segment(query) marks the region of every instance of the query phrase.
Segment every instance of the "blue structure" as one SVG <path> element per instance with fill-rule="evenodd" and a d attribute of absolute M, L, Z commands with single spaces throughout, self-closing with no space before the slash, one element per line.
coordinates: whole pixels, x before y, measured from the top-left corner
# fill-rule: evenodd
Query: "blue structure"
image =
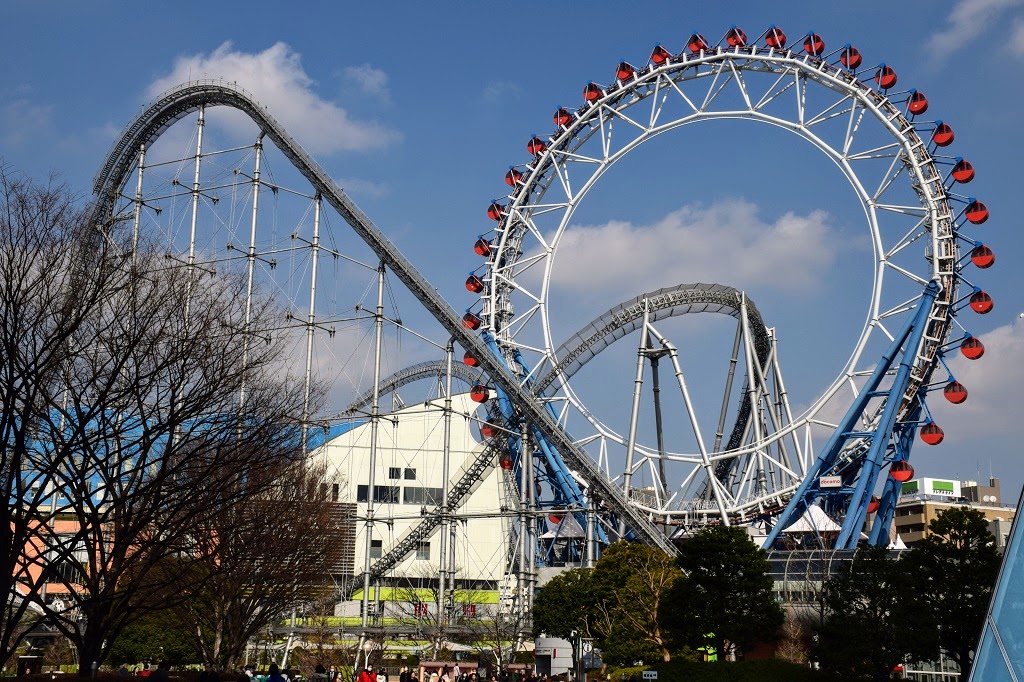
<path fill-rule="evenodd" d="M 908 389 L 912 364 L 929 320 L 929 312 L 939 289 L 935 282 L 929 282 L 915 312 L 896 336 L 810 470 L 770 533 L 764 547 L 771 548 L 783 530 L 798 520 L 812 504 L 821 499 L 827 512 L 843 516 L 842 530 L 836 542 L 835 549 L 856 549 L 879 473 L 889 463 L 908 460 L 920 413 L 920 405 L 909 411 L 906 422 L 897 419 L 900 402 Z M 899 484 L 889 479 L 880 502 L 881 523 L 876 521 L 870 543 L 876 546 L 888 544 L 888 529 L 899 493 Z M 869 409 L 869 402 L 879 396 L 885 399 L 882 413 L 872 431 L 863 432 L 856 429 Z M 822 476 L 839 476 L 842 484 L 838 489 L 824 489 L 819 485 Z M 850 454 L 846 451 L 850 443 L 860 443 L 864 452 L 854 451 L 855 465 L 851 467 Z M 893 366 L 897 367 L 892 383 L 886 390 L 881 385 Z"/>
<path fill-rule="evenodd" d="M 1024 502 L 1024 491 L 1018 505 L 1018 514 L 1014 519 L 996 586 L 981 636 L 969 682 L 1016 682 L 1024 679 L 1024 532 L 1019 514 Z"/>

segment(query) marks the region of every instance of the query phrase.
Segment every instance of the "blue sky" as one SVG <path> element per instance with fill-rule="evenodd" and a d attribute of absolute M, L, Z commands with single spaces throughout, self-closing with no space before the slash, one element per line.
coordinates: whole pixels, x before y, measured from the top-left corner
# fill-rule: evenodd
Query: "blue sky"
<path fill-rule="evenodd" d="M 1024 243 L 1019 224 L 1021 145 L 1018 115 L 1024 99 L 1024 1 L 1008 0 L 830 3 L 812 2 L 648 3 L 596 2 L 310 3 L 213 3 L 181 1 L 174 4 L 6 2 L 0 14 L 8 30 L 0 47 L 0 157 L 8 166 L 42 179 L 53 170 L 86 195 L 93 174 L 118 132 L 149 98 L 189 77 L 226 77 L 254 92 L 458 310 L 473 302 L 461 283 L 478 262 L 470 248 L 477 235 L 489 228 L 483 209 L 506 190 L 501 178 L 509 165 L 525 161 L 525 142 L 532 133 L 550 133 L 553 109 L 577 104 L 587 81 L 609 82 L 620 58 L 644 64 L 655 42 L 677 50 L 695 29 L 714 41 L 735 23 L 753 37 L 774 22 L 794 40 L 813 29 L 831 46 L 851 42 L 869 62 L 893 64 L 906 84 L 927 93 L 933 111 L 957 130 L 955 153 L 971 160 L 979 174 L 970 188 L 993 212 L 978 236 L 995 249 L 997 265 L 974 278 L 996 299 L 995 311 L 970 323 L 989 349 L 984 359 L 954 371 L 971 392 L 967 404 L 948 408 L 938 396 L 930 404 L 948 436 L 935 448 L 916 447 L 913 460 L 920 475 L 972 478 L 992 471 L 1004 479 L 1004 497 L 1013 498 L 1024 480 L 1018 425 L 1024 403 L 1024 283 L 1020 274 Z M 804 173 L 753 173 L 745 182 L 715 183 L 704 171 L 740 162 L 763 171 L 765 156 L 792 154 L 797 170 L 804 157 L 783 139 L 723 129 L 706 139 L 689 139 L 647 151 L 621 172 L 629 201 L 600 200 L 579 220 L 604 238 L 625 233 L 638 247 L 609 269 L 599 253 L 581 254 L 580 267 L 565 278 L 581 308 L 568 315 L 566 337 L 581 322 L 641 290 L 680 282 L 674 264 L 687 263 L 685 250 L 659 257 L 657 245 L 670 242 L 686 222 L 751 224 L 781 245 L 789 234 L 805 268 L 755 268 L 762 246 L 751 240 L 746 251 L 708 233 L 700 246 L 732 266 L 725 273 L 699 272 L 700 277 L 745 287 L 779 329 L 800 329 L 789 336 L 797 358 L 808 348 L 849 347 L 851 328 L 839 312 L 861 300 L 856 285 L 846 286 L 842 265 L 865 253 L 857 214 L 843 183 L 812 166 Z M 684 185 L 635 180 L 646 168 L 674 168 L 682 153 L 694 167 Z M 810 352 L 805 367 L 786 368 L 797 393 L 818 369 Z M 716 154 L 716 144 L 729 150 L 728 159 Z"/>

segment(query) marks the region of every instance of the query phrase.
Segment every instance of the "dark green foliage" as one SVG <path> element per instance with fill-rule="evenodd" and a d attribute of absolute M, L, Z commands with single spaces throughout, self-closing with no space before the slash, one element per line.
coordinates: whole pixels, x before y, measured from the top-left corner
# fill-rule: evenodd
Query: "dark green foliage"
<path fill-rule="evenodd" d="M 637 661 L 670 660 L 671 656 L 667 637 L 659 620 L 659 613 L 672 585 L 682 578 L 682 573 L 671 557 L 658 549 L 638 544 L 619 542 L 608 547 L 595 567 L 590 581 L 593 604 L 592 627 L 606 661 L 611 664 Z"/>
<path fill-rule="evenodd" d="M 948 510 L 929 523 L 930 535 L 900 559 L 912 579 L 910 595 L 919 618 L 928 621 L 931 638 L 923 644 L 928 648 L 916 652 L 918 658 L 937 658 L 939 648 L 959 665 L 964 680 L 968 676 L 1000 564 L 1000 557 L 982 511 L 961 507 Z"/>
<path fill-rule="evenodd" d="M 533 610 L 533 633 L 535 637 L 543 633 L 553 637 L 568 639 L 572 631 L 576 630 L 588 637 L 592 636 L 591 631 L 592 612 L 594 607 L 591 583 L 591 569 L 572 569 L 557 575 L 544 585 L 535 598 Z"/>
<path fill-rule="evenodd" d="M 777 660 L 751 661 L 741 661 L 724 665 L 718 665 L 673 659 L 670 663 L 658 664 L 658 682 L 829 682 L 840 679 L 827 671 L 815 670 L 803 665 Z M 612 682 L 619 682 L 614 676 Z"/>
<path fill-rule="evenodd" d="M 111 647 L 108 659 L 109 664 L 116 666 L 122 663 L 131 664 L 150 661 L 155 665 L 162 660 L 168 660 L 175 664 L 198 663 L 203 659 L 184 634 L 184 627 L 171 611 L 154 611 L 126 627 L 118 636 Z"/>
<path fill-rule="evenodd" d="M 888 680 L 893 667 L 903 662 L 906 654 L 919 645 L 913 640 L 920 631 L 909 626 L 914 612 L 908 598 L 911 582 L 903 564 L 890 558 L 885 548 L 867 548 L 858 551 L 853 560 L 841 568 L 840 572 L 825 584 L 825 601 L 828 615 L 820 629 L 815 655 L 823 667 L 839 674 L 854 677 L 869 676 L 877 680 Z"/>
<path fill-rule="evenodd" d="M 661 611 L 661 621 L 676 642 L 697 648 L 710 644 L 719 652 L 742 651 L 757 642 L 772 640 L 784 619 L 782 610 L 772 595 L 773 582 L 769 574 L 770 566 L 763 551 L 750 541 L 744 529 L 733 527 L 708 527 L 682 545 L 678 564 L 687 576 L 673 585 Z M 720 653 L 719 661 L 726 659 Z"/>

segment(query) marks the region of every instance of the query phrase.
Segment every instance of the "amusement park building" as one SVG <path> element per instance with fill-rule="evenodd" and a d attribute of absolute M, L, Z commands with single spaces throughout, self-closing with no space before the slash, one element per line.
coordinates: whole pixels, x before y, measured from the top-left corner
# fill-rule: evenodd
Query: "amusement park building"
<path fill-rule="evenodd" d="M 373 485 L 374 520 L 370 553 L 372 561 L 378 559 L 430 515 L 440 502 L 443 488 L 444 432 L 443 400 L 432 400 L 391 412 L 380 419 Z M 488 469 L 454 512 L 454 556 L 456 588 L 496 590 L 504 574 L 509 532 L 501 514 L 502 488 L 500 470 L 496 466 Z M 361 573 L 365 561 L 368 501 L 370 494 L 371 423 L 363 420 L 322 444 L 316 455 L 326 460 L 337 501 L 356 505 L 354 573 Z M 480 429 L 475 413 L 478 406 L 467 394 L 453 396 L 450 443 L 449 485 L 458 480 L 483 447 L 474 436 Z M 441 525 L 384 576 L 383 584 L 429 587 L 436 583 L 441 565 Z"/>
<path fill-rule="evenodd" d="M 893 532 L 909 546 L 928 536 L 928 524 L 947 509 L 966 506 L 981 512 L 989 522 L 989 529 L 993 534 L 1000 549 L 1005 547 L 1011 523 L 1017 511 L 1013 506 L 1002 503 L 999 478 L 990 478 L 988 485 L 980 485 L 975 481 L 961 481 L 927 478 L 920 478 L 903 483 L 900 498 L 895 511 Z"/>

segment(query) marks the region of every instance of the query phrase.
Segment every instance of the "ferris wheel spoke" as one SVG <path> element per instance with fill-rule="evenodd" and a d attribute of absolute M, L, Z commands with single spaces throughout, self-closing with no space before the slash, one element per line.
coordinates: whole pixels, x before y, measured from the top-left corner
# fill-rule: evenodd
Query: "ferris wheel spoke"
<path fill-rule="evenodd" d="M 776 80 L 770 85 L 762 96 L 754 106 L 753 110 L 758 111 L 774 101 L 783 95 L 789 90 L 794 87 L 794 82 L 789 80 L 790 72 L 784 70 L 780 72 Z"/>
<path fill-rule="evenodd" d="M 877 189 L 871 197 L 871 203 L 878 202 L 881 198 L 902 174 L 904 169 L 900 161 L 903 157 L 902 151 L 893 158 L 887 171 L 883 177 Z"/>
<path fill-rule="evenodd" d="M 925 227 L 929 217 L 926 215 L 919 219 L 911 229 L 906 232 L 902 238 L 895 242 L 891 248 L 884 254 L 887 260 L 895 256 L 913 244 L 922 237 L 928 234 L 928 231 Z"/>
<path fill-rule="evenodd" d="M 833 119 L 850 114 L 856 110 L 856 100 L 851 94 L 840 99 L 817 114 L 806 121 L 805 126 L 809 128 Z M 846 104 L 850 105 L 846 108 L 839 109 Z"/>
<path fill-rule="evenodd" d="M 672 92 L 675 92 L 692 111 L 692 113 L 698 113 L 699 109 L 689 96 L 685 93 L 677 80 L 673 79 L 667 79 Z M 652 117 L 651 125 L 652 129 L 655 126 L 656 122 Z M 667 90 L 664 97 L 667 99 L 669 93 Z"/>
<path fill-rule="evenodd" d="M 795 86 L 797 114 L 797 122 L 800 126 L 804 126 L 805 120 L 806 94 L 806 88 L 807 80 L 801 71 L 798 70 L 793 72 L 795 82 Z"/>
<path fill-rule="evenodd" d="M 532 293 L 522 284 L 515 280 L 528 272 L 539 263 L 546 261 L 549 256 L 549 252 L 543 251 L 535 255 L 526 257 L 515 263 L 511 266 L 504 268 L 500 271 L 502 283 L 514 288 L 522 292 L 536 302 L 540 300 L 538 295 Z"/>
<path fill-rule="evenodd" d="M 523 216 L 520 224 L 526 226 L 528 233 L 534 237 L 542 249 L 541 257 L 545 257 L 552 252 L 553 247 L 538 228 L 532 216 Z"/>
<path fill-rule="evenodd" d="M 866 108 L 861 105 L 859 100 L 853 98 L 853 105 L 849 111 L 849 118 L 847 125 L 844 142 L 842 149 L 842 158 L 849 161 L 849 151 L 852 146 L 860 127 L 867 112 Z"/>
<path fill-rule="evenodd" d="M 888 260 L 884 262 L 887 267 L 902 275 L 908 279 L 924 287 L 930 280 L 908 270 Z"/>
<path fill-rule="evenodd" d="M 550 213 L 566 210 L 571 204 L 567 202 L 560 202 L 562 203 L 544 204 L 536 205 L 528 210 L 520 210 L 519 215 L 525 220 Z"/>
<path fill-rule="evenodd" d="M 612 122 L 615 118 L 607 116 L 608 107 L 601 106 L 598 112 L 598 126 L 600 135 L 602 154 L 602 162 L 606 162 L 610 155 L 610 147 L 612 139 Z"/>
<path fill-rule="evenodd" d="M 574 191 L 570 182 L 568 164 L 553 162 L 552 166 L 567 200 L 571 201 L 574 195 Z"/>
<path fill-rule="evenodd" d="M 688 99 L 678 88 L 675 83 L 659 72 L 653 87 L 651 97 L 651 109 L 649 123 L 649 127 L 655 128 L 669 96 L 669 88 L 675 88 L 684 99 Z M 669 87 L 663 87 L 666 82 Z"/>
<path fill-rule="evenodd" d="M 555 164 L 565 163 L 570 161 L 595 165 L 603 165 L 604 161 L 602 158 L 598 158 L 573 151 L 556 149 L 552 150 L 553 162 Z"/>
<path fill-rule="evenodd" d="M 915 216 L 927 216 L 927 210 L 920 206 L 897 205 L 876 203 L 874 205 L 877 209 L 893 213 Z"/>
<path fill-rule="evenodd" d="M 881 313 L 878 317 L 879 321 L 896 316 L 901 315 L 915 308 L 920 300 L 920 296 L 915 296 L 900 303 Z M 890 334 L 890 340 L 893 338 Z"/>
<path fill-rule="evenodd" d="M 746 105 L 748 110 L 753 110 L 753 106 L 743 78 L 733 61 L 728 62 L 730 68 L 732 81 L 736 84 L 739 91 Z"/>
<path fill-rule="evenodd" d="M 621 111 L 613 107 L 604 107 L 610 116 L 621 120 L 629 125 L 634 127 L 642 133 L 648 132 L 648 129 L 638 122 Z"/>
<path fill-rule="evenodd" d="M 700 107 L 700 111 L 707 111 L 709 107 L 733 79 L 731 73 L 725 76 L 724 80 L 720 83 L 723 70 L 721 63 L 712 67 L 714 75 L 712 78 L 704 99 Z"/>

